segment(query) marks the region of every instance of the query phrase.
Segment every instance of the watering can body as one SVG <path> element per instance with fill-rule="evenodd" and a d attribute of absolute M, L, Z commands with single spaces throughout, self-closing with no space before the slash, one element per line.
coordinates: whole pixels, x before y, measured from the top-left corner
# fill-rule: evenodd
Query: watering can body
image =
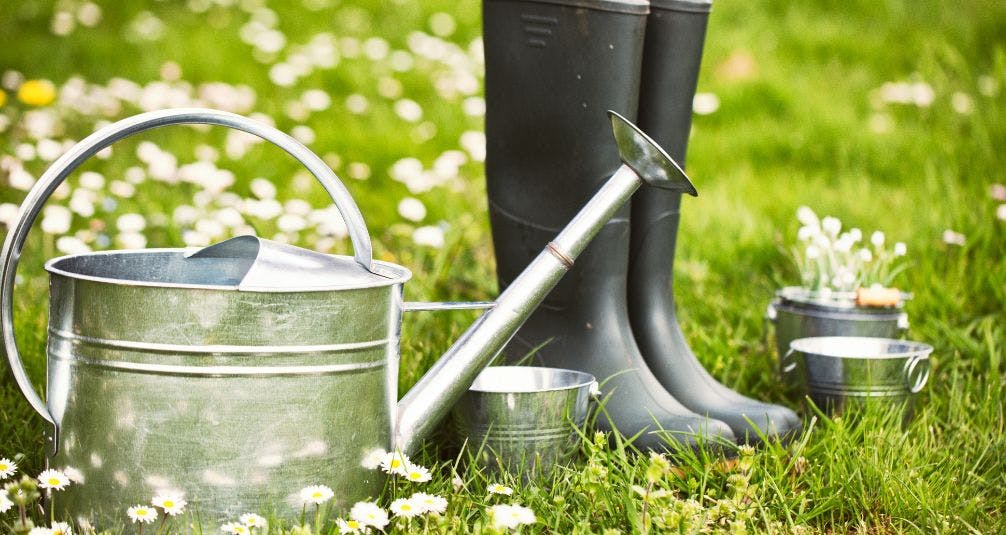
<path fill-rule="evenodd" d="M 676 164 L 644 134 L 615 113 L 610 118 L 623 164 L 570 222 L 493 303 L 404 303 L 402 286 L 412 275 L 405 267 L 373 260 L 369 234 L 358 208 L 339 179 L 314 153 L 286 134 L 246 118 L 215 110 L 179 109 L 144 113 L 108 126 L 87 137 L 54 162 L 29 193 L 0 250 L 0 338 L 15 379 L 30 404 L 51 425 L 49 466 L 65 470 L 75 482 L 58 495 L 56 515 L 102 526 L 122 525 L 126 508 L 164 492 L 182 495 L 206 529 L 248 512 L 290 520 L 300 515 L 299 489 L 308 485 L 325 484 L 335 491 L 335 509 L 342 511 L 358 500 L 378 498 L 386 479 L 369 461 L 379 449 L 412 451 L 447 413 L 575 261 L 591 239 L 642 183 L 694 193 L 694 187 Z M 236 128 L 270 141 L 298 159 L 321 183 L 342 215 L 353 245 L 354 257 L 326 255 L 249 236 L 236 237 L 200 250 L 162 249 L 99 252 L 59 258 L 45 264 L 51 279 L 46 402 L 36 393 L 20 359 L 13 326 L 13 292 L 20 253 L 31 226 L 50 195 L 82 162 L 121 138 L 153 128 L 191 122 Z M 463 308 L 488 308 L 400 401 L 397 391 L 400 331 L 403 311 Z"/>

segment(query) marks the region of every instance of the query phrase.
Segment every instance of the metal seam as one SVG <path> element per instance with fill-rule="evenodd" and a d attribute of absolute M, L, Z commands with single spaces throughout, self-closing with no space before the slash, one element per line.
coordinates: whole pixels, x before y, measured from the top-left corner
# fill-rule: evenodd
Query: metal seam
<path fill-rule="evenodd" d="M 50 327 L 49 331 L 50 335 L 87 345 L 116 349 L 179 354 L 248 355 L 322 353 L 341 352 L 382 347 L 387 346 L 388 340 L 384 339 L 372 341 L 340 344 L 308 345 L 298 346 L 249 346 L 227 345 L 192 345 L 114 340 L 84 336 Z"/>
<path fill-rule="evenodd" d="M 73 355 L 69 357 L 56 353 L 50 353 L 50 359 L 64 361 L 77 365 L 81 364 L 94 367 L 110 369 L 123 372 L 146 373 L 157 375 L 191 376 L 206 377 L 239 376 L 282 376 L 305 375 L 323 375 L 384 367 L 384 360 L 360 363 L 307 366 L 193 366 L 139 363 L 88 359 Z"/>
<path fill-rule="evenodd" d="M 550 241 L 546 247 L 551 254 L 560 261 L 566 270 L 571 270 L 575 262 L 572 258 L 559 248 L 559 246 L 554 242 Z"/>

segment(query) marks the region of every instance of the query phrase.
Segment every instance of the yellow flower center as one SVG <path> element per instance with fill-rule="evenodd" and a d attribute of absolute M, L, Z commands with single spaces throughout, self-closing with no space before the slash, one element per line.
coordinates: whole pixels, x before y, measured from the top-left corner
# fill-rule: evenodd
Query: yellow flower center
<path fill-rule="evenodd" d="M 397 468 L 401 466 L 402 465 L 401 461 L 397 459 L 393 459 L 391 462 L 390 466 L 393 468 Z"/>
<path fill-rule="evenodd" d="M 322 493 L 317 491 L 312 494 L 312 498 L 316 499 L 320 499 L 322 497 Z"/>
<path fill-rule="evenodd" d="M 140 509 L 136 511 L 136 515 L 139 517 L 143 517 L 147 516 L 148 512 L 144 509 Z"/>
<path fill-rule="evenodd" d="M 6 464 L 0 463 L 0 471 L 5 471 L 9 469 L 9 466 Z"/>
<path fill-rule="evenodd" d="M 175 506 L 174 502 L 170 500 L 166 500 L 163 502 L 163 506 L 166 508 L 171 508 Z"/>
<path fill-rule="evenodd" d="M 404 511 L 408 511 L 412 510 L 412 507 L 408 504 L 406 503 L 401 506 L 401 509 Z"/>
<path fill-rule="evenodd" d="M 353 529 L 359 529 L 360 525 L 358 521 L 354 520 L 351 520 L 347 522 L 348 526 Z"/>
<path fill-rule="evenodd" d="M 59 479 L 54 477 L 48 479 L 48 484 L 51 485 L 56 486 L 60 484 L 61 483 Z"/>

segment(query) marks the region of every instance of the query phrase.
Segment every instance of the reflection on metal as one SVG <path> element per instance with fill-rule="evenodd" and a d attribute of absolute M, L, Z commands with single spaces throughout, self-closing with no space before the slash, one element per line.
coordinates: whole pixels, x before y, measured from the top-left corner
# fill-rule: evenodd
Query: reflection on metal
<path fill-rule="evenodd" d="M 249 511 L 290 519 L 300 512 L 290 498 L 301 487 L 322 482 L 335 490 L 337 511 L 381 492 L 385 476 L 363 465 L 364 456 L 384 447 L 412 451 L 464 393 L 566 271 L 567 265 L 546 248 L 494 303 L 403 303 L 403 286 L 412 274 L 402 266 L 373 260 L 369 235 L 358 208 L 334 173 L 303 145 L 269 126 L 226 112 L 185 108 L 145 113 L 105 127 L 70 149 L 36 183 L 6 238 L 0 258 L 0 322 L 6 354 L 20 389 L 37 412 L 53 425 L 51 467 L 72 467 L 87 483 L 69 487 L 56 502 L 60 514 L 90 517 L 100 525 L 120 523 L 123 509 L 160 492 L 182 492 L 207 527 Z M 157 127 L 185 123 L 218 124 L 252 133 L 281 147 L 306 166 L 327 189 L 345 219 L 354 248 L 354 257 L 330 256 L 244 235 L 199 250 L 159 249 L 90 253 L 51 260 L 47 404 L 35 393 L 18 354 L 12 320 L 14 280 L 23 242 L 47 198 L 85 159 L 124 137 Z M 626 162 L 552 242 L 571 264 L 605 223 L 644 181 L 633 169 L 652 170 L 655 185 L 689 191 L 695 189 L 672 161 L 621 117 L 611 116 Z M 403 310 L 450 310 L 464 308 L 488 309 L 398 404 L 399 342 Z"/>

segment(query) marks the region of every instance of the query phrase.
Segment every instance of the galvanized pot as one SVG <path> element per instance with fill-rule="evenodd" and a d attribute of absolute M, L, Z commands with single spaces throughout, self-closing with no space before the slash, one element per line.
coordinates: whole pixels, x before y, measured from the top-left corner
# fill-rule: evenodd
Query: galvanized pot
<path fill-rule="evenodd" d="M 497 366 L 484 369 L 451 412 L 451 428 L 456 444 L 477 456 L 477 462 L 490 469 L 502 469 L 519 472 L 527 476 L 550 472 L 554 466 L 568 463 L 576 457 L 580 443 L 580 433 L 585 423 L 593 391 L 597 392 L 597 383 L 593 375 L 573 370 L 541 367 Z"/>
<path fill-rule="evenodd" d="M 900 305 L 889 308 L 856 306 L 850 295 L 836 294 L 823 298 L 799 287 L 787 287 L 778 291 L 775 300 L 768 305 L 765 318 L 775 326 L 775 334 L 777 354 L 781 362 L 789 349 L 792 341 L 800 338 L 830 336 L 896 338 L 902 335 L 909 327 L 908 317 Z M 793 385 L 799 384 L 801 376 L 797 374 L 785 374 L 783 378 Z"/>
<path fill-rule="evenodd" d="M 299 513 L 295 493 L 308 484 L 332 486 L 337 510 L 378 494 L 386 481 L 381 473 L 361 466 L 364 458 L 377 449 L 414 450 L 562 276 L 601 227 L 645 180 L 657 186 L 694 191 L 690 181 L 662 150 L 624 119 L 612 113 L 612 125 L 624 164 L 500 297 L 492 303 L 404 303 L 403 286 L 412 274 L 402 266 L 373 260 L 370 238 L 361 213 L 338 178 L 311 150 L 274 128 L 234 114 L 204 109 L 173 109 L 141 114 L 105 127 L 74 146 L 54 163 L 32 188 L 7 235 L 0 256 L 0 331 L 13 375 L 31 406 L 51 425 L 49 465 L 71 471 L 80 481 L 59 494 L 57 515 L 87 518 L 99 527 L 121 524 L 126 508 L 164 492 L 182 493 L 207 529 L 246 511 L 291 518 Z M 325 187 L 345 219 L 355 256 L 331 256 L 244 235 L 200 250 L 164 249 L 101 252 L 58 258 L 45 264 L 51 278 L 47 403 L 35 392 L 18 354 L 12 318 L 14 281 L 23 242 L 49 195 L 86 159 L 122 138 L 154 128 L 182 123 L 219 125 L 244 131 L 274 143 L 299 160 Z M 398 399 L 399 336 L 403 310 L 489 308 L 399 403 Z"/>
<path fill-rule="evenodd" d="M 840 412 L 847 404 L 871 401 L 888 404 L 904 404 L 906 417 L 910 417 L 912 396 L 922 390 L 928 380 L 930 371 L 929 356 L 933 350 L 933 346 L 917 342 L 880 338 L 839 336 L 802 338 L 793 341 L 783 360 L 783 372 L 788 374 L 802 369 L 807 394 L 818 407 L 829 412 Z"/>

